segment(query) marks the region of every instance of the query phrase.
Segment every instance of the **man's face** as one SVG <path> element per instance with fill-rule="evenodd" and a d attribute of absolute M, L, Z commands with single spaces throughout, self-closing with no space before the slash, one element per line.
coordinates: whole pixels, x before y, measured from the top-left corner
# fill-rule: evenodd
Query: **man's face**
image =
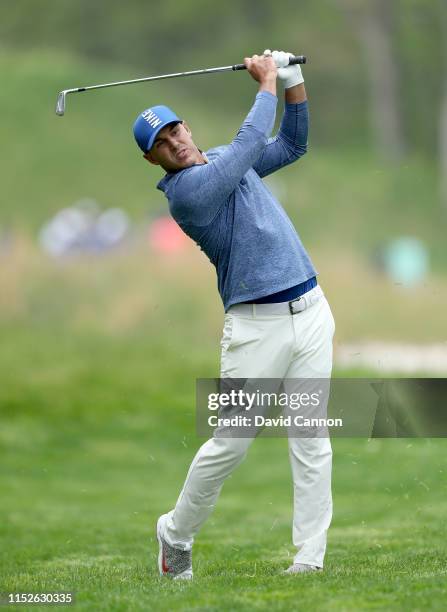
<path fill-rule="evenodd" d="M 149 162 L 161 166 L 167 171 L 173 171 L 183 169 L 197 163 L 201 164 L 205 161 L 192 139 L 191 131 L 185 122 L 167 125 L 158 133 L 156 138 L 152 147 L 144 156 Z"/>

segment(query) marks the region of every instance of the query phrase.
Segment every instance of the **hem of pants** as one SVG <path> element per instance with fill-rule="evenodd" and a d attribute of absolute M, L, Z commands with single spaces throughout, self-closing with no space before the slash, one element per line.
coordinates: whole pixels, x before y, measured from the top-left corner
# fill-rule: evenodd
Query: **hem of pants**
<path fill-rule="evenodd" d="M 162 531 L 162 535 L 168 544 L 173 547 L 184 551 L 188 551 L 192 549 L 193 539 L 187 542 L 186 541 L 172 540 L 167 533 L 168 529 L 167 523 L 171 522 L 172 525 L 172 516 L 175 510 L 171 510 L 165 515 L 166 517 Z"/>
<path fill-rule="evenodd" d="M 322 569 L 324 564 L 324 558 L 326 553 L 327 539 L 327 532 L 331 521 L 329 521 L 329 525 L 318 533 L 299 544 L 295 544 L 298 550 L 294 558 L 294 563 L 301 563 L 307 565 L 313 565 Z"/>

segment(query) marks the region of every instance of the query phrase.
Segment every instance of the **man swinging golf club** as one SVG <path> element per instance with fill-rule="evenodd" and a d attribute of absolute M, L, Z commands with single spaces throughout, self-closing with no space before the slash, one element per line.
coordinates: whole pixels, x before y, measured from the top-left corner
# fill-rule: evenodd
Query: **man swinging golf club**
<path fill-rule="evenodd" d="M 221 378 L 275 378 L 279 379 L 330 378 L 332 366 L 332 340 L 335 327 L 330 307 L 316 279 L 316 271 L 293 226 L 282 207 L 265 185 L 262 178 L 297 160 L 307 151 L 308 111 L 304 81 L 299 65 L 288 66 L 289 53 L 268 51 L 244 60 L 249 74 L 260 85 L 254 103 L 233 141 L 228 145 L 202 152 L 194 143 L 189 126 L 166 106 L 155 106 L 142 112 L 134 124 L 134 137 L 149 163 L 160 165 L 166 173 L 158 185 L 169 201 L 170 212 L 183 231 L 197 243 L 216 267 L 219 290 L 226 314 L 222 341 Z M 225 480 L 242 461 L 253 438 L 214 437 L 201 446 L 193 460 L 175 508 L 158 518 L 159 573 L 176 579 L 192 579 L 192 547 L 194 538 L 214 508 Z M 293 542 L 298 551 L 286 573 L 293 574 L 322 569 L 332 511 L 331 480 L 332 451 L 329 437 L 292 438 L 288 442 L 294 489 Z M 285 86 L 285 109 L 277 136 L 269 138 L 275 120 L 277 76 Z"/>

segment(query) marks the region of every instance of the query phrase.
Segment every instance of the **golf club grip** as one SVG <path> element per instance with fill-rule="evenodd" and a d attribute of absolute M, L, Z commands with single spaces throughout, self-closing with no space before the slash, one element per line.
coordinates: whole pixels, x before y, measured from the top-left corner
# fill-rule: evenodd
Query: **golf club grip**
<path fill-rule="evenodd" d="M 307 60 L 306 56 L 302 55 L 298 55 L 300 56 L 295 56 L 291 57 L 289 61 L 289 65 L 302 64 L 306 64 Z M 243 64 L 237 64 L 232 67 L 234 71 L 239 70 L 245 70 L 246 66 Z"/>

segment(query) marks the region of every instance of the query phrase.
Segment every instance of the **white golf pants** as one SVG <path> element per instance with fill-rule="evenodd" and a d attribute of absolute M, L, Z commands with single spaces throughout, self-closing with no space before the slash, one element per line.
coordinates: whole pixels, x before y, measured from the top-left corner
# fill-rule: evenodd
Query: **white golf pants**
<path fill-rule="evenodd" d="M 221 378 L 330 378 L 332 366 L 332 341 L 335 328 L 334 320 L 327 299 L 323 295 L 298 314 L 271 314 L 272 305 L 245 305 L 242 315 L 235 306 L 226 313 L 222 340 Z M 330 440 L 326 438 L 288 438 L 288 444 L 294 489 L 293 544 L 298 548 L 293 562 L 323 567 L 327 535 L 332 516 L 331 474 L 332 454 Z M 193 460 L 175 508 L 168 513 L 164 536 L 171 545 L 188 550 L 192 545 L 194 537 L 213 510 L 225 480 L 243 460 L 254 438 L 236 438 L 214 437 L 201 446 Z"/>

